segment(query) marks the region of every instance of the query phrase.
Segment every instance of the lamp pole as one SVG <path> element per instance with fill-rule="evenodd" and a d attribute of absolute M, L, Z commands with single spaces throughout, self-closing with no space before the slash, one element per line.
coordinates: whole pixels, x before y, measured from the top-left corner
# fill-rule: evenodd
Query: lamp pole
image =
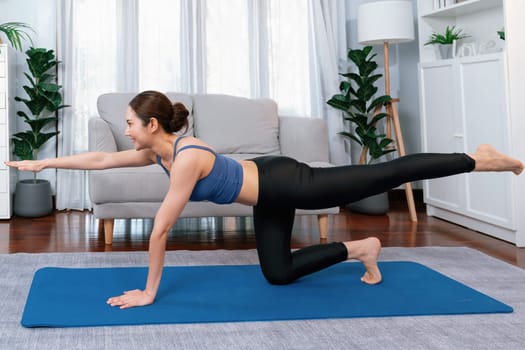
<path fill-rule="evenodd" d="M 389 95 L 390 97 L 390 82 L 389 61 L 389 46 L 388 41 L 384 41 L 383 45 L 384 49 L 383 48 L 384 57 L 384 61 L 385 81 L 385 95 Z"/>
<path fill-rule="evenodd" d="M 388 1 L 378 1 L 366 3 L 359 6 L 358 11 L 358 41 L 362 44 L 379 45 L 383 42 L 384 65 L 385 95 L 391 96 L 390 83 L 389 60 L 389 43 L 400 43 L 410 41 L 414 39 L 413 13 L 412 8 L 412 1 L 403 0 L 396 1 L 390 0 Z M 405 156 L 405 151 L 397 107 L 398 98 L 393 98 L 382 106 L 377 106 L 375 113 L 380 113 L 382 108 L 384 107 L 388 116 L 386 118 L 386 136 L 392 140 L 392 125 L 394 130 L 397 149 L 399 156 Z M 405 189 L 411 221 L 417 222 L 417 218 L 411 184 L 407 182 Z"/>

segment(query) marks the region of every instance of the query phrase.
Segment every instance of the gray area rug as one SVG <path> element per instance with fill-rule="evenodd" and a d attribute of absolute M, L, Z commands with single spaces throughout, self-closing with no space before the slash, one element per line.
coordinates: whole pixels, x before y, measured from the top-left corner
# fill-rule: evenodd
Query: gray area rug
<path fill-rule="evenodd" d="M 0 255 L 0 349 L 229 349 L 525 349 L 525 270 L 513 266 L 468 248 L 452 248 L 427 247 L 423 248 L 384 248 L 381 261 L 402 260 L 419 262 L 512 306 L 515 311 L 510 314 L 376 318 L 265 322 L 163 325 L 53 329 L 26 329 L 19 324 L 34 272 L 43 266 L 80 267 L 134 266 L 147 266 L 147 252 L 137 252 L 22 254 Z M 247 264 L 258 262 L 255 250 L 235 251 L 216 250 L 212 251 L 173 251 L 167 253 L 166 265 L 178 265 Z"/>

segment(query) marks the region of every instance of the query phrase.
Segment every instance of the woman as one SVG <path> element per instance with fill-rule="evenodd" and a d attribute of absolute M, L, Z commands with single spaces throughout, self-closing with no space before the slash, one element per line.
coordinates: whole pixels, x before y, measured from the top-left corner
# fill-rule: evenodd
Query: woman
<path fill-rule="evenodd" d="M 290 158 L 275 156 L 262 157 L 238 162 L 215 153 L 211 147 L 194 137 L 181 137 L 173 133 L 187 129 L 189 113 L 180 102 L 173 105 L 165 95 L 154 91 L 144 91 L 132 99 L 126 112 L 127 129 L 125 133 L 133 142 L 135 149 L 113 153 L 93 152 L 45 160 L 10 162 L 5 163 L 22 171 L 39 171 L 45 168 L 64 168 L 93 170 L 132 166 L 142 166 L 157 163 L 165 170 L 170 179 L 169 189 L 156 215 L 149 243 L 149 268 L 145 289 L 128 291 L 108 299 L 107 304 L 124 308 L 153 304 L 160 282 L 164 261 L 167 236 L 188 201 L 207 200 L 222 204 L 235 202 L 253 206 L 256 242 L 261 268 L 267 280 L 273 284 L 287 284 L 300 277 L 348 259 L 356 259 L 364 264 L 366 271 L 361 280 L 368 284 L 378 284 L 382 279 L 377 263 L 381 247 L 379 240 L 375 238 L 313 246 L 291 252 L 290 244 L 295 208 L 312 209 L 330 207 L 347 203 L 396 187 L 406 182 L 445 176 L 472 171 L 512 171 L 518 175 L 523 169 L 523 163 L 497 152 L 492 146 L 483 145 L 473 154 L 419 154 L 402 157 L 390 162 L 368 166 L 351 166 L 327 168 L 311 168 Z"/>

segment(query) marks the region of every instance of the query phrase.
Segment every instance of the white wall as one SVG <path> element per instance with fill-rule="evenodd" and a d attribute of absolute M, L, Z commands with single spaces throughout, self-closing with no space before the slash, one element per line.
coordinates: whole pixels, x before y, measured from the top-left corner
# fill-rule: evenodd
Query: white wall
<path fill-rule="evenodd" d="M 13 21 L 26 23 L 32 27 L 35 32 L 32 36 L 33 40 L 33 46 L 56 50 L 56 15 L 57 9 L 56 0 L 0 0 L 0 23 L 10 22 Z M 28 83 L 23 74 L 26 70 L 25 54 L 18 52 L 16 53 L 17 63 L 17 82 L 15 83 L 17 87 L 16 95 L 22 97 L 26 96 L 22 86 Z M 46 158 L 55 156 L 55 152 L 56 146 L 55 139 L 51 139 L 41 150 L 39 158 Z M 55 170 L 46 170 L 39 174 L 39 178 L 49 179 L 54 189 L 55 181 Z M 20 119 L 17 125 L 17 130 L 25 130 L 28 126 Z M 32 177 L 32 173 L 20 173 L 19 177 L 23 179 Z M 30 46 L 30 42 L 23 42 L 24 47 L 23 52 Z M 3 42 L 8 42 L 4 35 L 2 37 Z M 23 108 L 22 103 L 19 108 Z"/>

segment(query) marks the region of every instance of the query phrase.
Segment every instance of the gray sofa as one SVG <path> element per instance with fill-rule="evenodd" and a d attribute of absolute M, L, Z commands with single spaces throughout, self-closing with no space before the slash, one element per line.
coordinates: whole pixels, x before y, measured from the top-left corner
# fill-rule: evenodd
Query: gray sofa
<path fill-rule="evenodd" d="M 268 99 L 249 99 L 225 95 L 192 95 L 177 93 L 167 93 L 170 99 L 184 104 L 190 112 L 190 127 L 186 134 L 193 135 L 214 147 L 217 152 L 236 159 L 245 159 L 268 154 L 282 154 L 308 163 L 314 166 L 330 166 L 326 125 L 322 119 L 278 116 L 276 103 Z M 141 218 L 154 218 L 168 188 L 168 178 L 157 164 L 139 168 L 124 168 L 90 171 L 89 176 L 89 189 L 94 215 L 103 223 L 106 244 L 112 244 L 114 219 Z M 133 149 L 131 141 L 124 135 L 126 124 L 124 115 L 128 104 L 135 94 L 131 93 L 110 93 L 99 96 L 97 103 L 99 115 L 89 120 L 89 150 L 110 152 Z M 239 204 L 219 205 L 209 202 L 189 202 L 182 213 L 181 217 L 219 217 L 252 216 L 252 207 Z M 297 215 L 317 215 L 321 238 L 326 238 L 329 214 L 339 213 L 339 207 L 320 210 L 297 210 Z"/>

